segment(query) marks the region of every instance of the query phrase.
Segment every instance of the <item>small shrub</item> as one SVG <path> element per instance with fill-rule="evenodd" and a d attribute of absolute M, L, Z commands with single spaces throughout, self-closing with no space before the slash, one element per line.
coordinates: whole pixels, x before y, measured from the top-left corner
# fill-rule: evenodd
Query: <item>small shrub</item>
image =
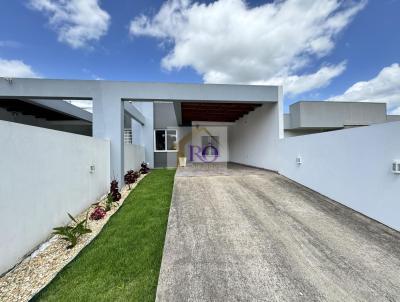
<path fill-rule="evenodd" d="M 140 171 L 138 171 L 142 174 L 146 174 L 148 173 L 150 169 L 148 167 L 148 163 L 142 162 Z"/>
<path fill-rule="evenodd" d="M 129 189 L 131 189 L 131 184 L 135 183 L 139 176 L 139 173 L 132 170 L 130 170 L 125 174 L 124 179 L 125 183 L 128 184 Z"/>
<path fill-rule="evenodd" d="M 121 194 L 119 192 L 118 181 L 114 180 L 113 180 L 110 185 L 110 191 L 109 196 L 111 196 L 114 202 L 118 202 L 121 198 Z"/>
<path fill-rule="evenodd" d="M 121 195 L 119 191 L 118 182 L 119 181 L 113 180 L 110 184 L 110 191 L 107 196 L 106 205 L 105 210 L 107 211 L 111 210 L 112 207 L 114 203 L 116 203 L 121 199 Z"/>
<path fill-rule="evenodd" d="M 106 213 L 106 211 L 103 207 L 99 206 L 97 206 L 91 214 L 90 217 L 91 220 L 99 220 L 105 217 Z"/>
<path fill-rule="evenodd" d="M 105 202 L 106 206 L 105 209 L 107 212 L 111 210 L 113 203 L 115 202 L 110 192 L 107 196 L 107 198 Z"/>
<path fill-rule="evenodd" d="M 72 215 L 68 213 L 68 215 L 72 220 L 75 224 L 75 226 L 69 226 L 57 227 L 53 229 L 53 234 L 60 235 L 62 239 L 63 239 L 69 242 L 70 244 L 67 248 L 67 249 L 71 249 L 72 248 L 77 244 L 78 238 L 84 234 L 91 233 L 92 231 L 88 228 L 87 227 L 87 219 L 85 219 L 80 222 L 77 221 Z"/>

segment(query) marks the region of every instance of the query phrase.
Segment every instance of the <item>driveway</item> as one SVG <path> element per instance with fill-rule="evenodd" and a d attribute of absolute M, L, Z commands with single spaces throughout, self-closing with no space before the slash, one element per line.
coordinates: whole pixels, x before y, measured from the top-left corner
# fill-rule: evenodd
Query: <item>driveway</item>
<path fill-rule="evenodd" d="M 157 292 L 157 301 L 375 301 L 400 301 L 400 234 L 333 201 L 296 184 L 277 174 L 265 171 L 236 166 L 231 169 L 216 173 L 187 168 L 177 171 Z"/>

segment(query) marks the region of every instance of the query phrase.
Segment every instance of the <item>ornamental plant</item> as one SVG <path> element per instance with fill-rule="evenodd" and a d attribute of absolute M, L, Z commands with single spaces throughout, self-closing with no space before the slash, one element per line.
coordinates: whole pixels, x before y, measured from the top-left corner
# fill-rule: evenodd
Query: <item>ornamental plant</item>
<path fill-rule="evenodd" d="M 106 205 L 105 210 L 107 211 L 111 210 L 112 207 L 114 203 L 116 203 L 121 199 L 121 195 L 119 191 L 118 182 L 119 181 L 113 180 L 110 184 L 110 191 L 107 196 Z"/>
<path fill-rule="evenodd" d="M 108 211 L 106 212 L 110 211 L 114 203 L 114 200 L 110 192 L 107 196 L 107 198 L 105 202 L 105 211 Z"/>
<path fill-rule="evenodd" d="M 91 212 L 90 219 L 93 220 L 98 220 L 102 219 L 106 215 L 106 211 L 103 207 L 99 206 L 96 206 L 96 207 L 92 213 Z"/>
<path fill-rule="evenodd" d="M 113 180 L 110 185 L 110 192 L 109 194 L 112 198 L 114 202 L 118 202 L 121 198 L 121 194 L 119 192 L 118 181 L 114 180 Z"/>
<path fill-rule="evenodd" d="M 62 239 L 67 241 L 71 244 L 67 246 L 67 249 L 70 249 L 74 247 L 77 243 L 79 237 L 85 234 L 93 232 L 87 227 L 87 219 L 85 219 L 80 222 L 77 221 L 71 214 L 67 213 L 68 215 L 75 224 L 75 226 L 69 226 L 57 227 L 53 229 L 53 234 L 60 235 Z"/>
<path fill-rule="evenodd" d="M 132 170 L 130 170 L 125 174 L 124 179 L 125 183 L 128 184 L 129 189 L 131 189 L 131 184 L 135 183 L 137 180 L 139 176 L 139 173 Z"/>
<path fill-rule="evenodd" d="M 142 162 L 141 164 L 141 168 L 139 172 L 142 174 L 146 174 L 148 173 L 150 169 L 148 167 L 148 163 Z"/>

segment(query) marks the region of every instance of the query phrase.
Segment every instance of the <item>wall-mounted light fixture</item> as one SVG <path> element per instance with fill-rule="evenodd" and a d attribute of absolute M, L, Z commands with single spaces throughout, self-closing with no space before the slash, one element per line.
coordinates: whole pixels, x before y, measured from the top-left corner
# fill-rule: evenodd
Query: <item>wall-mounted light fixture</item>
<path fill-rule="evenodd" d="M 93 164 L 91 165 L 90 166 L 90 172 L 92 175 L 95 171 L 95 165 Z"/>
<path fill-rule="evenodd" d="M 394 160 L 392 164 L 392 172 L 395 174 L 400 174 L 400 160 Z"/>
<path fill-rule="evenodd" d="M 302 159 L 300 155 L 296 157 L 296 163 L 297 165 L 301 165 L 302 163 Z"/>

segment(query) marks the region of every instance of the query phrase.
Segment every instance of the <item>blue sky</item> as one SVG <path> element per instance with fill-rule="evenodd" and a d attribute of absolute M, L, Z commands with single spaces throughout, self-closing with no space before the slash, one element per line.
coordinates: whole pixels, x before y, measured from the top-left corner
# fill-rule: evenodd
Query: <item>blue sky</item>
<path fill-rule="evenodd" d="M 289 0 L 281 2 L 228 0 L 191 2 L 187 0 L 155 1 L 143 0 L 87 0 L 85 5 L 76 0 L 71 0 L 67 6 L 63 0 L 17 0 L 13 1 L 2 1 L 0 13 L 0 76 L 36 76 L 50 78 L 124 80 L 133 81 L 190 82 L 264 84 L 284 84 L 286 107 L 297 100 L 366 101 L 384 101 L 388 103 L 388 112 L 400 114 L 400 68 L 398 64 L 400 60 L 400 0 L 341 1 L 336 0 L 307 1 Z"/>

